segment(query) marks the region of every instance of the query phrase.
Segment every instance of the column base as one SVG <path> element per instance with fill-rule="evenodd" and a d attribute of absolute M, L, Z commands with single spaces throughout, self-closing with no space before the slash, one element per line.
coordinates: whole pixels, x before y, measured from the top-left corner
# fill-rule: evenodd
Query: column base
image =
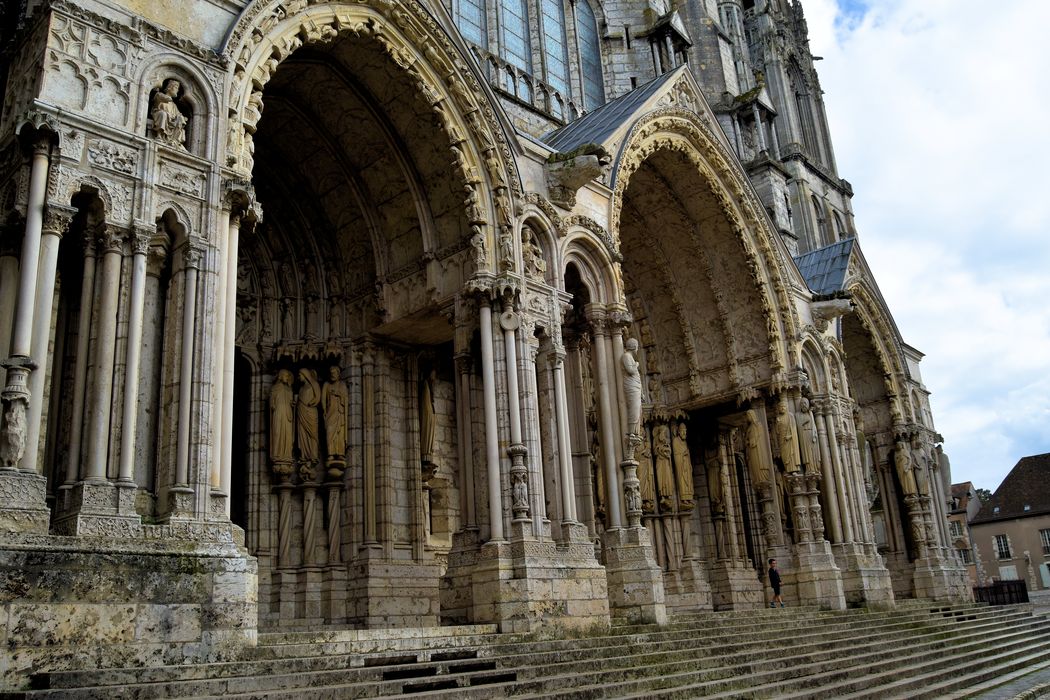
<path fill-rule="evenodd" d="M 185 486 L 174 486 L 167 491 L 167 519 L 171 520 L 196 519 L 196 495 L 193 489 Z"/>
<path fill-rule="evenodd" d="M 124 539 L 141 537 L 143 533 L 141 518 L 135 510 L 137 488 L 133 482 L 83 481 L 74 485 L 67 493 L 66 514 L 56 520 L 54 528 L 56 534 L 71 536 L 91 536 Z"/>
<path fill-rule="evenodd" d="M 333 566 L 323 571 L 321 591 L 321 613 L 326 623 L 333 624 L 345 623 L 347 616 L 347 589 L 348 575 L 344 566 Z"/>
<path fill-rule="evenodd" d="M 891 608 L 895 606 L 895 598 L 890 574 L 881 557 L 877 553 L 871 554 L 870 548 L 858 543 L 843 543 L 832 545 L 838 567 L 840 569 L 844 593 L 848 605 L 863 605 L 870 608 Z"/>
<path fill-rule="evenodd" d="M 295 618 L 297 624 L 320 624 L 324 621 L 322 613 L 322 590 L 323 570 L 317 567 L 307 567 L 298 570 L 295 601 Z"/>
<path fill-rule="evenodd" d="M 710 580 L 712 606 L 714 610 L 732 610 L 761 608 L 765 605 L 763 585 L 756 576 L 754 567 L 745 560 L 722 559 L 715 562 L 711 565 Z"/>
<path fill-rule="evenodd" d="M 382 548 L 361 548 L 346 568 L 349 583 L 346 615 L 350 623 L 369 628 L 385 628 L 425 627 L 438 625 L 440 604 L 439 586 L 441 575 L 441 565 L 435 560 L 389 559 Z"/>
<path fill-rule="evenodd" d="M 835 562 L 830 543 L 824 540 L 799 543 L 795 545 L 797 568 L 794 574 L 797 595 L 800 605 L 815 605 L 822 609 L 841 610 L 847 608 L 841 573 Z"/>
<path fill-rule="evenodd" d="M 664 573 L 665 593 L 665 603 L 667 608 L 670 613 L 713 609 L 712 588 L 707 576 L 705 562 L 695 559 L 684 559 L 677 571 Z"/>
<path fill-rule="evenodd" d="M 0 533 L 48 534 L 51 512 L 46 504 L 46 478 L 40 475 L 3 468 L 0 472 Z"/>
<path fill-rule="evenodd" d="M 609 594 L 609 605 L 613 616 L 635 623 L 647 623 L 666 624 L 668 620 L 663 573 L 657 562 L 649 531 L 645 527 L 606 529 L 603 550 Z"/>
<path fill-rule="evenodd" d="M 930 548 L 926 555 L 915 562 L 913 581 L 915 597 L 941 601 L 972 601 L 973 597 L 972 589 L 966 569 L 941 556 L 940 548 Z"/>

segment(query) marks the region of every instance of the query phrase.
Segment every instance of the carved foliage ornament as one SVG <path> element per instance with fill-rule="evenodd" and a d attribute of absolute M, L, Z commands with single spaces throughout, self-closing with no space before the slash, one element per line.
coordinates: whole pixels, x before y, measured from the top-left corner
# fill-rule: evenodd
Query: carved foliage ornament
<path fill-rule="evenodd" d="M 227 159 L 230 165 L 249 172 L 253 164 L 253 135 L 260 113 L 257 97 L 281 61 L 305 43 L 327 43 L 344 34 L 373 38 L 381 44 L 388 55 L 413 79 L 438 116 L 453 146 L 459 144 L 464 133 L 472 135 L 472 148 L 459 147 L 470 155 L 459 162 L 465 183 L 477 181 L 476 169 L 483 166 L 495 191 L 510 186 L 515 199 L 521 197 L 521 188 L 507 141 L 491 106 L 476 99 L 483 89 L 440 26 L 419 4 L 371 0 L 366 4 L 335 6 L 309 5 L 306 0 L 256 0 L 247 7 L 232 30 L 223 54 L 234 62 L 230 100 L 231 118 Z"/>

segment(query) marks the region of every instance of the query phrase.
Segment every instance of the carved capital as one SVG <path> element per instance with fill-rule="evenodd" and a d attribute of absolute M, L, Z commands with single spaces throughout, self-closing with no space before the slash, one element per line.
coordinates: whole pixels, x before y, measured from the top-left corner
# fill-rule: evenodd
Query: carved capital
<path fill-rule="evenodd" d="M 122 239 L 121 232 L 110 224 L 101 223 L 95 231 L 95 238 L 97 250 L 103 254 L 114 253 L 121 253 L 122 249 Z"/>
<path fill-rule="evenodd" d="M 195 241 L 191 241 L 182 247 L 183 264 L 186 268 L 199 269 L 204 255 L 205 249 L 202 243 Z"/>
<path fill-rule="evenodd" d="M 42 228 L 44 232 L 55 236 L 62 237 L 69 227 L 76 213 L 75 208 L 60 205 L 48 204 L 44 212 L 43 223 Z"/>

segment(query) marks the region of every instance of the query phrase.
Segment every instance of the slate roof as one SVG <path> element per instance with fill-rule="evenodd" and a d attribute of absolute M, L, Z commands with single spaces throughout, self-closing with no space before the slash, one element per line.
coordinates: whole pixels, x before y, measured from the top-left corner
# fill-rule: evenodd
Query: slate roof
<path fill-rule="evenodd" d="M 602 144 L 647 100 L 663 87 L 665 83 L 678 76 L 679 71 L 670 71 L 653 80 L 593 110 L 582 117 L 544 136 L 543 141 L 560 152 L 567 153 L 582 145 L 590 143 Z"/>
<path fill-rule="evenodd" d="M 801 273 L 812 291 L 817 294 L 829 294 L 842 291 L 850 258 L 854 244 L 854 238 L 848 238 L 818 249 L 801 255 L 794 259 Z"/>
<path fill-rule="evenodd" d="M 984 503 L 979 513 L 970 523 L 973 524 L 1040 515 L 1050 513 L 1050 453 L 1023 457 L 1009 473 L 1006 478 L 988 501 Z M 1026 512 L 1025 506 L 1030 507 Z"/>
<path fill-rule="evenodd" d="M 973 488 L 972 482 L 969 481 L 951 485 L 951 494 L 952 498 L 963 499 L 967 497 Z"/>

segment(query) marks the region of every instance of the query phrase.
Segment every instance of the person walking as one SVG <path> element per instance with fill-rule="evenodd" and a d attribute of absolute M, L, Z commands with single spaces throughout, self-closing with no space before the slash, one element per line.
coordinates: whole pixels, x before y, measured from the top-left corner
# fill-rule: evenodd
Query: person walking
<path fill-rule="evenodd" d="M 777 607 L 778 602 L 781 608 L 785 607 L 781 597 L 781 578 L 777 566 L 777 560 L 772 558 L 768 560 L 769 567 L 768 574 L 769 582 L 774 594 L 770 604 L 771 609 Z"/>

